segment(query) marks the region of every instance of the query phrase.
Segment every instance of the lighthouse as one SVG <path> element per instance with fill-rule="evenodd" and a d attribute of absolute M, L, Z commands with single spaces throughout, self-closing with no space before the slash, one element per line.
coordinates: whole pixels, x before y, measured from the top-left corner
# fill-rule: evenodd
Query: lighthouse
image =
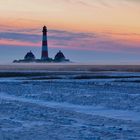
<path fill-rule="evenodd" d="M 41 59 L 36 59 L 35 55 L 31 52 L 33 51 L 28 52 L 25 56 L 24 59 L 14 60 L 13 63 L 26 63 L 31 62 L 44 63 L 59 62 L 68 62 L 71 60 L 67 59 L 66 59 L 65 55 L 61 52 L 63 51 L 59 51 L 55 56 L 53 60 L 53 58 L 49 58 L 48 53 L 48 44 L 47 33 L 48 31 L 46 26 L 44 26 L 42 32 L 43 32 L 42 41 L 42 46 Z"/>
<path fill-rule="evenodd" d="M 43 29 L 42 33 L 43 31 L 42 42 L 42 49 L 41 60 L 47 60 L 49 58 L 48 55 L 48 46 L 47 33 L 47 27 L 45 26 L 44 25 Z"/>

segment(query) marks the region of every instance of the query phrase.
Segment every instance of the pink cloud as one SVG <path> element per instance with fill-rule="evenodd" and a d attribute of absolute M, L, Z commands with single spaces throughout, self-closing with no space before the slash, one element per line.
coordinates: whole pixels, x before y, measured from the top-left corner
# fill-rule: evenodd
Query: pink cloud
<path fill-rule="evenodd" d="M 40 42 L 36 43 L 29 42 L 25 42 L 16 40 L 4 39 L 0 39 L 0 46 L 5 45 L 12 46 L 16 45 L 14 46 L 25 47 L 25 46 L 32 47 L 38 47 L 40 44 Z"/>
<path fill-rule="evenodd" d="M 49 30 L 48 37 L 49 48 L 67 49 L 76 50 L 85 50 L 96 51 L 115 52 L 137 52 L 140 48 L 140 36 L 139 34 L 113 33 L 105 32 L 107 33 L 91 33 L 77 32 L 73 32 L 58 30 Z M 13 28 L 12 29 L 8 28 L 9 29 L 4 28 L 3 32 L 0 33 L 0 46 L 5 45 L 11 46 L 28 47 L 41 47 L 41 38 L 42 40 L 40 29 L 29 29 L 23 30 L 25 29 L 19 29 L 17 30 Z"/>

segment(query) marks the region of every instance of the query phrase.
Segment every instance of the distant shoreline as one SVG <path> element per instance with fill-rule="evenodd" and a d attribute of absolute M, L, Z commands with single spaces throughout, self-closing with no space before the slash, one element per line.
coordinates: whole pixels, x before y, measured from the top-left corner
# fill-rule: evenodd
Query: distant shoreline
<path fill-rule="evenodd" d="M 61 63 L 53 64 L 55 63 L 49 64 L 51 63 L 41 64 L 32 63 L 34 64 L 27 63 L 29 64 L 1 64 L 0 67 L 0 72 L 23 72 L 27 71 L 36 72 L 45 72 L 49 71 L 56 72 L 68 72 L 73 71 L 78 72 L 82 71 L 86 72 L 92 72 L 109 71 L 132 72 L 140 72 L 140 65 L 98 65 L 88 64 L 72 63 Z"/>

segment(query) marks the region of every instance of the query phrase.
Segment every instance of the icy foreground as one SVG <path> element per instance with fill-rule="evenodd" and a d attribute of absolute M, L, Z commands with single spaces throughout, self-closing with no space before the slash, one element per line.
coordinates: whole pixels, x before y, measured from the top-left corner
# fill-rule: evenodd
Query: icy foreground
<path fill-rule="evenodd" d="M 84 71 L 76 72 L 72 71 L 66 72 L 35 72 L 31 72 L 0 73 L 1 78 L 0 79 L 0 140 L 139 140 L 140 138 L 140 72 L 94 72 Z"/>

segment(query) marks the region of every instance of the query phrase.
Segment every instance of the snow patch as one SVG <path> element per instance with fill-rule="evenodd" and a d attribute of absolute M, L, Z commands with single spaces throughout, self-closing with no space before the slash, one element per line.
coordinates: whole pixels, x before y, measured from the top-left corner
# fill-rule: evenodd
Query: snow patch
<path fill-rule="evenodd" d="M 25 103 L 29 103 L 36 104 L 36 105 L 48 107 L 53 108 L 61 108 L 61 109 L 74 111 L 80 113 L 92 115 L 104 116 L 105 117 L 117 119 L 126 120 L 136 121 L 140 121 L 140 112 L 129 111 L 125 110 L 120 110 L 110 109 L 100 106 L 96 106 L 78 105 L 62 102 L 51 102 L 40 100 L 31 99 L 20 97 L 12 96 L 4 93 L 0 93 L 0 99 L 2 99 L 12 101 L 17 101 Z"/>

